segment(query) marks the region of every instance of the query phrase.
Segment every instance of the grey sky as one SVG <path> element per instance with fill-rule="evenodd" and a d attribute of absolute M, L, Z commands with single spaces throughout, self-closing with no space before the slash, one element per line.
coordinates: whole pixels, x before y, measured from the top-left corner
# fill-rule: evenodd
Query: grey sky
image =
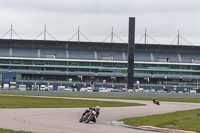
<path fill-rule="evenodd" d="M 136 42 L 144 35 L 145 27 L 147 30 L 147 34 L 159 43 L 171 44 L 177 35 L 178 29 L 180 30 L 180 35 L 194 45 L 200 45 L 200 0 L 0 0 L 0 37 L 2 37 L 6 32 L 10 30 L 11 24 L 13 24 L 13 29 L 24 39 L 35 39 L 44 29 L 44 25 L 46 24 L 48 32 L 58 40 L 69 40 L 77 31 L 80 25 L 80 32 L 92 41 L 96 41 L 100 42 L 106 39 L 106 38 L 111 32 L 112 26 L 114 29 L 114 33 L 127 43 L 128 41 L 128 17 L 136 17 Z M 10 34 L 7 34 L 3 39 L 10 38 Z M 114 41 L 117 42 L 121 42 L 115 36 Z M 87 41 L 84 37 L 80 36 L 82 41 Z M 148 39 L 149 44 L 154 42 L 150 39 Z M 180 40 L 184 44 L 188 44 L 184 40 Z M 14 35 L 12 37 L 18 39 L 18 37 Z M 41 35 L 38 39 L 44 39 Z M 49 35 L 46 39 L 52 39 Z M 77 35 L 73 40 L 73 41 L 77 40 Z M 144 42 L 144 39 L 139 42 Z M 107 41 L 111 40 L 109 37 Z"/>

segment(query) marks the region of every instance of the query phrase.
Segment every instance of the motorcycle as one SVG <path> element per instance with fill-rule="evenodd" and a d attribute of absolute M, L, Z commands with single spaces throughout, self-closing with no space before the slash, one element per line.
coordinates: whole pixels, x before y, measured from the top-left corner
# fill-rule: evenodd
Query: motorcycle
<path fill-rule="evenodd" d="M 154 103 L 154 104 L 159 105 L 160 105 L 159 101 L 157 99 Z"/>
<path fill-rule="evenodd" d="M 93 119 L 94 116 L 95 118 L 96 112 L 93 110 L 91 110 L 91 111 L 87 113 L 82 117 L 80 118 L 79 122 L 85 121 L 83 122 L 88 123 Z"/>

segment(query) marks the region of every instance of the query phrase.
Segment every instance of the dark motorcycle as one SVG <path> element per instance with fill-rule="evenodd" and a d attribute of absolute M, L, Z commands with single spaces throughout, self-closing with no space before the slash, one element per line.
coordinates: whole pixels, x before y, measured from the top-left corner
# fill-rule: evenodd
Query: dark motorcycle
<path fill-rule="evenodd" d="M 159 105 L 160 105 L 159 100 L 156 98 L 154 98 L 153 101 L 154 104 Z"/>
<path fill-rule="evenodd" d="M 93 118 L 94 116 L 95 118 L 96 112 L 93 110 L 91 110 L 91 111 L 87 113 L 82 117 L 81 118 L 79 121 L 80 122 L 84 121 L 85 123 L 89 123 Z"/>
<path fill-rule="evenodd" d="M 154 104 L 159 105 L 160 105 L 159 101 L 157 99 L 154 103 Z"/>

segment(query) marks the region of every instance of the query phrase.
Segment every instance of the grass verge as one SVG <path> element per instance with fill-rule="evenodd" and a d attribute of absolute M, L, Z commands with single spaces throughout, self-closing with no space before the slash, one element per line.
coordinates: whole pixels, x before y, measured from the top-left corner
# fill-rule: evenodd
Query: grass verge
<path fill-rule="evenodd" d="M 83 98 L 92 98 L 107 99 L 115 99 L 130 100 L 139 100 L 152 101 L 153 99 L 153 97 L 110 97 L 94 96 L 73 96 L 59 95 L 30 95 L 32 96 L 41 96 L 56 97 L 68 97 Z M 200 103 L 200 98 L 162 98 L 156 97 L 160 100 L 159 101 L 163 102 L 161 101 L 176 102 L 180 102 L 195 103 Z M 5 95 L 9 95 L 7 96 L 12 95 L 22 95 L 20 94 L 2 94 Z M 23 95 L 26 96 L 31 96 L 27 94 L 26 94 Z"/>
<path fill-rule="evenodd" d="M 200 122 L 200 109 L 194 109 L 196 110 L 180 111 L 172 113 L 160 114 L 156 115 L 152 115 L 144 117 L 135 117 L 122 119 L 119 121 L 123 121 L 125 124 L 136 127 L 141 126 L 151 126 L 164 128 L 177 129 L 191 131 L 195 131 L 199 133 L 200 133 L 200 126 L 199 128 Z"/>
<path fill-rule="evenodd" d="M 69 97 L 84 98 L 92 98 L 107 99 L 115 99 L 130 100 L 139 100 L 152 101 L 153 99 L 153 97 L 107 97 L 91 96 L 70 96 L 62 95 L 64 96 L 60 95 L 55 95 L 57 96 L 53 95 L 46 95 L 44 96 L 55 97 Z M 156 97 L 160 100 L 159 101 L 163 102 L 161 101 L 174 102 L 180 102 L 195 103 L 200 103 L 200 98 L 162 98 Z"/>
<path fill-rule="evenodd" d="M 0 127 L 0 133 L 33 133 L 31 132 L 19 131 L 10 130 L 8 129 L 1 129 Z"/>
<path fill-rule="evenodd" d="M 132 103 L 118 102 L 103 101 L 89 100 L 70 99 L 54 98 L 44 98 L 32 97 L 14 96 L 5 96 L 1 95 L 0 98 L 0 108 L 72 108 L 93 107 L 99 105 L 97 106 L 106 107 L 115 107 L 134 106 L 141 106 L 145 104 Z"/>

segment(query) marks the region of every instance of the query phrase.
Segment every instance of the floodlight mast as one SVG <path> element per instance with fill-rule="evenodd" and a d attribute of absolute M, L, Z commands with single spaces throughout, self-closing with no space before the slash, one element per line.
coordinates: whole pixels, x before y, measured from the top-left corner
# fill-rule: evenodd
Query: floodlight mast
<path fill-rule="evenodd" d="M 129 40 L 128 45 L 128 70 L 127 85 L 127 89 L 133 89 L 133 91 L 135 91 L 134 88 L 134 59 L 135 43 L 135 17 L 129 17 L 129 35 L 128 42 Z"/>

